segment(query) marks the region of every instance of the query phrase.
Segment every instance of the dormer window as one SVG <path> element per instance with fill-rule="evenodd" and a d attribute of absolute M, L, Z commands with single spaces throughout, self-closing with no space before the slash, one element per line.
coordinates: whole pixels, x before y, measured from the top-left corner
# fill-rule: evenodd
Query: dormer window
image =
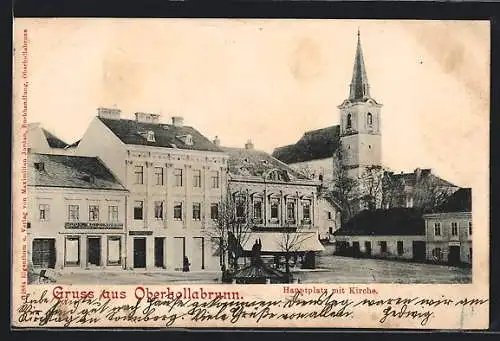
<path fill-rule="evenodd" d="M 189 146 L 193 145 L 193 140 L 192 135 L 189 134 L 185 135 L 177 136 L 178 139 L 182 141 L 185 145 L 189 145 Z"/>
<path fill-rule="evenodd" d="M 153 131 L 148 131 L 147 134 L 147 141 L 150 142 L 155 142 L 155 136 Z"/>
<path fill-rule="evenodd" d="M 44 171 L 44 163 L 42 162 L 36 162 L 35 164 L 34 162 L 35 169 L 39 171 Z"/>

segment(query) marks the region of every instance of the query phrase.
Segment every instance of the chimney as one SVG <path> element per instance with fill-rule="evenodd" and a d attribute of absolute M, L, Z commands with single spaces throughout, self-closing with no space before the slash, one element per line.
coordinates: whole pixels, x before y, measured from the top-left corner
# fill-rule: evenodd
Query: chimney
<path fill-rule="evenodd" d="M 135 114 L 136 120 L 137 122 L 146 123 L 158 124 L 160 115 L 158 114 L 142 112 L 136 112 Z"/>
<path fill-rule="evenodd" d="M 176 127 L 182 127 L 183 125 L 183 117 L 179 116 L 173 116 L 172 119 L 172 125 Z"/>
<path fill-rule="evenodd" d="M 217 135 L 216 137 L 215 135 L 215 140 L 214 138 L 213 142 L 218 148 L 220 145 L 220 140 Z"/>
<path fill-rule="evenodd" d="M 114 119 L 118 120 L 120 119 L 121 111 L 120 109 L 114 108 L 110 108 L 100 107 L 97 109 L 98 115 L 98 117 L 108 119 Z"/>
<path fill-rule="evenodd" d="M 416 181 L 418 182 L 420 179 L 422 172 L 423 171 L 419 168 L 416 168 L 414 172 L 416 176 Z"/>
<path fill-rule="evenodd" d="M 245 146 L 245 149 L 247 150 L 251 150 L 255 147 L 254 146 L 251 140 L 250 139 L 246 142 Z"/>

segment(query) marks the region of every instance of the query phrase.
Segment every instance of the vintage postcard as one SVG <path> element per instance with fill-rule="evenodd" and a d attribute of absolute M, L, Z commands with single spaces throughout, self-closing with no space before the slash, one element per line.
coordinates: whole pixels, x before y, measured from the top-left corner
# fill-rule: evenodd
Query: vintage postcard
<path fill-rule="evenodd" d="M 486 21 L 361 20 L 21 18 L 14 21 L 13 128 L 12 327 L 120 328 L 139 327 L 261 327 L 485 329 L 489 326 L 489 170 L 490 24 Z"/>

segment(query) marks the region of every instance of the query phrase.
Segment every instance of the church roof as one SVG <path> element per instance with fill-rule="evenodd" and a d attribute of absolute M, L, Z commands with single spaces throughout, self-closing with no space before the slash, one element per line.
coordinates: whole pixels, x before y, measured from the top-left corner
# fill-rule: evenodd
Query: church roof
<path fill-rule="evenodd" d="M 276 148 L 271 155 L 285 163 L 290 164 L 333 157 L 334 152 L 336 151 L 340 144 L 340 126 L 338 125 L 328 127 L 307 132 L 294 144 Z"/>
<path fill-rule="evenodd" d="M 358 35 L 356 52 L 354 65 L 352 79 L 350 86 L 349 100 L 352 101 L 363 100 L 370 97 L 369 85 L 363 55 L 361 44 L 360 33 L 358 29 Z"/>

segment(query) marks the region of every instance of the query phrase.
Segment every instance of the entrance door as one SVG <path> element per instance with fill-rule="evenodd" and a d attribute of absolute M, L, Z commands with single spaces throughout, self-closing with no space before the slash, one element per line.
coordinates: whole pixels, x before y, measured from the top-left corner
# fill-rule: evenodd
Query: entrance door
<path fill-rule="evenodd" d="M 450 246 L 449 249 L 448 260 L 449 264 L 454 265 L 456 265 L 460 263 L 460 246 Z"/>
<path fill-rule="evenodd" d="M 371 242 L 369 241 L 365 241 L 365 253 L 367 256 L 371 256 L 372 252 Z"/>
<path fill-rule="evenodd" d="M 164 268 L 164 242 L 165 238 L 157 238 L 159 237 L 155 238 L 155 267 Z"/>
<path fill-rule="evenodd" d="M 426 257 L 426 249 L 425 242 L 423 241 L 413 241 L 413 260 L 418 261 L 424 261 Z"/>
<path fill-rule="evenodd" d="M 186 255 L 185 248 L 185 238 L 183 237 L 175 237 L 174 240 L 173 265 L 175 270 L 178 271 L 183 271 L 184 259 Z"/>
<path fill-rule="evenodd" d="M 146 266 L 146 238 L 134 238 L 134 268 L 145 268 Z"/>
<path fill-rule="evenodd" d="M 205 267 L 205 263 L 204 265 L 205 259 L 204 260 L 205 247 L 204 238 L 202 237 L 193 237 L 193 243 L 194 245 L 191 252 L 192 260 L 190 260 L 192 267 L 192 269 L 197 270 L 204 269 Z"/>
<path fill-rule="evenodd" d="M 359 256 L 360 252 L 360 245 L 358 241 L 354 241 L 352 247 L 353 256 Z"/>
<path fill-rule="evenodd" d="M 87 241 L 87 243 L 88 265 L 100 266 L 101 264 L 101 238 L 99 237 L 89 237 Z"/>
<path fill-rule="evenodd" d="M 32 261 L 34 266 L 45 268 L 55 268 L 56 255 L 55 250 L 55 239 L 34 239 L 32 246 Z"/>

